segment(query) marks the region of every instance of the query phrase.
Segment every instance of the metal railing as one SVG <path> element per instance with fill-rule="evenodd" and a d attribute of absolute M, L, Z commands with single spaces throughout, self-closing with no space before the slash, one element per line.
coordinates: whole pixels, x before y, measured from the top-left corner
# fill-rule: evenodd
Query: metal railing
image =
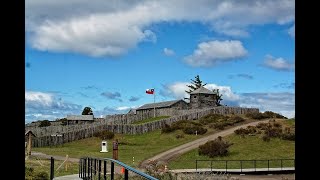
<path fill-rule="evenodd" d="M 226 173 L 232 169 L 233 172 L 257 172 L 284 171 L 292 170 L 293 172 L 295 169 L 295 159 L 270 159 L 268 160 L 196 160 L 196 171 L 200 170 L 219 171 L 226 172 Z"/>
<path fill-rule="evenodd" d="M 79 178 L 86 179 L 99 179 L 97 180 L 104 179 L 104 180 L 111 178 L 109 179 L 114 180 L 115 176 L 115 164 L 119 165 L 120 167 L 124 168 L 124 179 L 127 180 L 129 179 L 129 171 L 139 176 L 149 180 L 159 180 L 149 175 L 131 167 L 117 160 L 109 158 L 100 158 L 84 157 L 80 159 L 79 164 Z M 108 164 L 110 164 L 110 169 L 108 173 L 108 170 Z"/>

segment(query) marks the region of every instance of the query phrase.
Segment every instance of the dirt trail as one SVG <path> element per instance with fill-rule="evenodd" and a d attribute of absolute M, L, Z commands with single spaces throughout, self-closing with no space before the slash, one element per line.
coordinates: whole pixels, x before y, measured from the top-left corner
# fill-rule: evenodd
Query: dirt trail
<path fill-rule="evenodd" d="M 166 151 L 148 159 L 143 161 L 140 165 L 140 168 L 144 168 L 150 160 L 151 161 L 162 161 L 167 162 L 171 159 L 180 155 L 191 150 L 199 147 L 199 145 L 201 145 L 207 142 L 207 141 L 216 139 L 219 136 L 223 137 L 231 134 L 235 131 L 234 130 L 241 128 L 245 128 L 248 126 L 254 126 L 261 122 L 269 122 L 269 118 L 268 120 L 260 121 L 253 122 L 241 125 L 228 129 L 224 130 L 208 136 L 198 139 L 193 141 L 174 148 Z"/>

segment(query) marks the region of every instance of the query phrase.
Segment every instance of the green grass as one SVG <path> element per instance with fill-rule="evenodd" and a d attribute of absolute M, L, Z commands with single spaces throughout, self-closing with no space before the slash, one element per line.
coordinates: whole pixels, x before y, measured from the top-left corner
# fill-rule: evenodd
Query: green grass
<path fill-rule="evenodd" d="M 163 119 L 171 117 L 169 116 L 160 116 L 158 117 L 150 118 L 139 121 L 137 121 L 131 124 L 141 124 L 149 122 L 157 121 Z"/>
<path fill-rule="evenodd" d="M 184 133 L 178 129 L 178 131 L 166 134 L 161 134 L 161 130 L 157 130 L 152 132 L 141 135 L 124 135 L 116 134 L 114 139 L 119 139 L 119 160 L 131 166 L 136 167 L 139 163 L 148 158 L 160 153 L 164 151 L 191 141 L 205 136 L 214 131 L 212 130 L 208 131 L 206 134 L 197 136 L 193 135 L 188 135 L 184 134 L 184 138 L 177 139 L 176 135 Z M 108 149 L 109 152 L 105 153 L 100 153 L 101 147 L 101 139 L 94 137 L 72 142 L 57 146 L 49 147 L 33 148 L 32 151 L 41 152 L 47 154 L 64 156 L 69 155 L 70 158 L 78 158 L 86 156 L 92 157 L 111 158 L 112 156 L 112 141 L 110 140 L 107 141 Z M 133 156 L 135 161 L 133 162 Z"/>
<path fill-rule="evenodd" d="M 65 164 L 67 163 L 64 163 L 58 170 L 58 168 L 63 162 L 64 161 L 56 160 L 54 162 L 54 175 L 55 177 L 67 175 L 72 174 L 76 174 L 78 173 L 79 165 L 77 162 L 68 162 L 67 170 Z M 44 171 L 45 172 L 50 176 L 50 159 L 37 159 L 33 157 L 29 157 L 29 159 L 25 160 L 25 166 L 27 167 L 31 167 L 34 169 L 34 173 L 33 174 Z"/>
<path fill-rule="evenodd" d="M 279 159 L 294 159 L 295 155 L 295 142 L 293 141 L 282 140 L 278 138 L 272 138 L 270 142 L 265 142 L 258 136 L 247 136 L 243 138 L 234 134 L 223 138 L 229 142 L 234 143 L 229 149 L 229 155 L 224 157 L 220 157 L 210 158 L 206 156 L 198 156 L 198 149 L 195 149 L 184 154 L 171 161 L 168 166 L 170 169 L 174 169 L 195 168 L 195 160 L 256 160 Z M 240 162 L 228 162 L 228 168 L 240 168 Z M 201 162 L 197 167 L 204 168 L 210 168 L 210 162 Z M 225 168 L 225 162 L 213 164 L 215 168 Z M 263 162 L 257 162 L 257 167 L 267 167 L 267 161 Z M 243 167 L 253 168 L 253 162 L 247 162 L 243 164 Z M 280 166 L 280 162 L 270 161 L 270 167 Z M 284 161 L 282 166 L 292 166 L 294 162 Z"/>

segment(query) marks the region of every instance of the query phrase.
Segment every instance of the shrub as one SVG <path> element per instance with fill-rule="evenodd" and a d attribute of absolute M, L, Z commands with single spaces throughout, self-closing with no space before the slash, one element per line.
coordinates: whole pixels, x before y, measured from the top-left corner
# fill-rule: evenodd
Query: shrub
<path fill-rule="evenodd" d="M 207 129 L 197 126 L 192 126 L 194 127 L 187 127 L 183 129 L 183 132 L 187 134 L 196 134 L 196 132 L 197 130 L 197 134 L 200 134 L 201 135 L 206 133 L 207 131 Z"/>
<path fill-rule="evenodd" d="M 247 117 L 254 119 L 255 119 L 259 120 L 267 118 L 263 113 L 257 112 L 253 112 L 255 113 L 247 113 L 246 116 Z"/>
<path fill-rule="evenodd" d="M 264 134 L 262 137 L 263 141 L 268 142 L 270 141 L 270 137 L 268 135 Z"/>
<path fill-rule="evenodd" d="M 26 177 L 30 177 L 31 176 L 32 178 L 32 175 L 34 171 L 35 170 L 31 167 L 25 167 L 25 175 Z"/>
<path fill-rule="evenodd" d="M 273 123 L 273 126 L 277 128 L 282 128 L 282 124 L 281 124 L 277 122 Z"/>
<path fill-rule="evenodd" d="M 201 118 L 200 118 L 199 122 L 203 125 L 205 125 L 219 121 L 222 121 L 227 119 L 229 117 L 219 114 L 210 114 L 205 116 Z"/>
<path fill-rule="evenodd" d="M 200 145 L 199 148 L 199 155 L 203 155 L 208 156 L 211 158 L 217 156 L 226 156 L 228 153 L 228 149 L 232 144 L 222 140 L 221 138 L 217 138 L 217 139 L 210 141 L 209 141 L 203 145 Z"/>
<path fill-rule="evenodd" d="M 266 111 L 263 113 L 266 118 L 275 118 L 288 119 L 286 117 L 277 113 L 270 111 Z"/>
<path fill-rule="evenodd" d="M 34 179 L 37 180 L 49 180 L 49 176 L 47 172 L 43 171 L 42 171 L 40 172 L 39 172 L 34 175 Z"/>
<path fill-rule="evenodd" d="M 261 122 L 257 124 L 256 127 L 260 129 L 265 130 L 267 128 L 268 124 L 267 123 L 263 123 Z"/>
<path fill-rule="evenodd" d="M 166 124 L 165 124 L 163 128 L 161 129 L 161 133 L 169 133 L 174 131 L 173 127 L 172 129 L 170 125 Z"/>
<path fill-rule="evenodd" d="M 295 133 L 289 133 L 291 132 L 287 133 L 283 133 L 281 136 L 281 139 L 286 140 L 295 141 Z"/>
<path fill-rule="evenodd" d="M 93 135 L 96 137 L 98 137 L 103 140 L 107 139 L 111 139 L 114 138 L 114 133 L 109 131 L 100 131 L 102 132 L 98 132 Z"/>
<path fill-rule="evenodd" d="M 265 134 L 269 137 L 271 138 L 272 137 L 281 137 L 282 133 L 282 129 L 281 128 L 277 128 L 273 127 L 274 128 L 267 128 L 269 129 L 265 130 Z"/>
<path fill-rule="evenodd" d="M 184 135 L 182 134 L 177 134 L 176 137 L 177 139 L 184 138 Z"/>
<path fill-rule="evenodd" d="M 51 125 L 50 121 L 48 120 L 42 120 L 44 121 L 40 121 L 40 123 L 39 127 L 46 127 Z"/>
<path fill-rule="evenodd" d="M 217 123 L 213 124 L 213 128 L 221 130 L 225 129 L 223 128 L 228 124 L 221 122 L 219 123 Z"/>
<path fill-rule="evenodd" d="M 245 121 L 245 119 L 239 116 L 233 116 L 228 119 L 229 120 L 232 122 L 234 123 L 232 124 L 241 122 Z"/>

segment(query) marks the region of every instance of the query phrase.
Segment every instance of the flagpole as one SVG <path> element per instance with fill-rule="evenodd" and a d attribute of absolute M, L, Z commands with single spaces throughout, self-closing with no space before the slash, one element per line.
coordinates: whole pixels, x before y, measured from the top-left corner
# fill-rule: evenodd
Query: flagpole
<path fill-rule="evenodd" d="M 154 118 L 155 116 L 155 88 L 154 91 L 153 95 L 154 93 Z"/>

